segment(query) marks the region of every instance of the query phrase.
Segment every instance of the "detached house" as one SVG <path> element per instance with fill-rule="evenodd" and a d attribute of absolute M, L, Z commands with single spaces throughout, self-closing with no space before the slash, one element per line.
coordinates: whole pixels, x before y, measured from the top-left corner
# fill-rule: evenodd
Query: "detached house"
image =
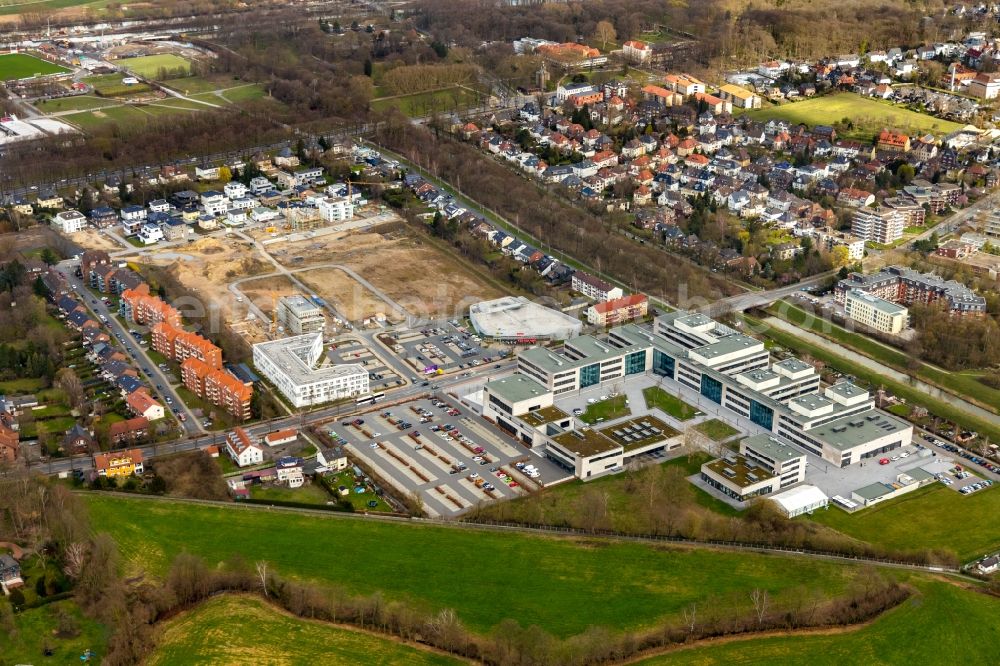
<path fill-rule="evenodd" d="M 94 466 L 99 476 L 103 476 L 112 478 L 144 474 L 144 455 L 142 449 L 132 449 L 123 451 L 116 451 L 98 454 L 94 456 Z"/>
<path fill-rule="evenodd" d="M 263 450 L 261 446 L 253 440 L 246 430 L 240 427 L 237 427 L 228 434 L 226 444 L 226 451 L 235 463 L 240 467 L 245 467 L 263 462 Z"/>

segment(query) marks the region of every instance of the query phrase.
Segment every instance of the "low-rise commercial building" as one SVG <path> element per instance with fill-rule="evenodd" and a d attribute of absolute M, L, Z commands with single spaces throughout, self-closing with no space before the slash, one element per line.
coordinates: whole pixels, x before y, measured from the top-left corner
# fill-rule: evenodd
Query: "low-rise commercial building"
<path fill-rule="evenodd" d="M 806 471 L 806 456 L 800 450 L 769 435 L 757 435 L 740 441 L 739 454 L 731 453 L 702 465 L 701 472 L 702 481 L 738 501 L 745 501 L 755 496 L 766 495 L 802 482 Z"/>
<path fill-rule="evenodd" d="M 252 345 L 254 366 L 270 382 L 296 407 L 304 407 L 344 398 L 360 396 L 369 393 L 369 373 L 361 364 L 334 364 L 326 357 L 322 333 L 316 332 Z"/>

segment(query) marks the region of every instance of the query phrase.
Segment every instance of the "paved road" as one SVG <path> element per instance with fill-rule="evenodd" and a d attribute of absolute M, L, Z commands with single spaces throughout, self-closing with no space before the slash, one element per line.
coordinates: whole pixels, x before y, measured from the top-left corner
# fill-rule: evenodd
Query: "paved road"
<path fill-rule="evenodd" d="M 288 428 L 301 429 L 311 424 L 340 418 L 362 410 L 353 401 L 290 416 L 281 417 L 246 426 L 247 431 L 258 438 L 272 431 Z M 212 432 L 205 434 L 189 434 L 186 438 L 142 446 L 148 457 L 155 457 L 199 449 L 211 445 L 223 445 L 225 440 L 225 432 Z M 30 467 L 48 474 L 56 474 L 79 470 L 87 471 L 93 468 L 93 459 L 87 455 L 68 458 L 51 459 L 32 463 Z M 510 361 L 499 370 L 494 370 L 492 365 L 484 365 L 466 376 L 454 376 L 437 379 L 434 384 L 438 391 L 445 392 L 467 384 L 482 382 L 487 371 L 501 373 L 511 370 L 515 364 Z M 432 387 L 411 385 L 388 393 L 385 403 L 411 399 L 431 392 Z"/>
<path fill-rule="evenodd" d="M 126 353 L 131 355 L 140 371 L 146 375 L 149 381 L 151 392 L 158 393 L 164 400 L 164 407 L 168 409 L 177 408 L 185 415 L 186 420 L 180 424 L 189 435 L 205 431 L 200 421 L 178 395 L 171 384 L 171 380 L 149 357 L 147 352 L 120 322 L 102 300 L 93 295 L 75 274 L 75 270 L 79 263 L 75 260 L 61 262 L 57 268 L 65 275 L 69 284 L 79 294 L 81 302 L 100 319 L 103 315 L 106 325 L 115 341 L 120 347 L 119 337 L 125 340 Z M 165 402 L 168 396 L 173 404 Z M 155 388 L 162 385 L 162 389 Z"/>
<path fill-rule="evenodd" d="M 765 291 L 746 293 L 718 300 L 698 309 L 712 316 L 729 311 L 741 312 L 751 308 L 764 306 L 797 292 L 801 291 L 803 288 L 823 283 L 837 272 L 829 271 L 805 279 L 794 284 Z"/>

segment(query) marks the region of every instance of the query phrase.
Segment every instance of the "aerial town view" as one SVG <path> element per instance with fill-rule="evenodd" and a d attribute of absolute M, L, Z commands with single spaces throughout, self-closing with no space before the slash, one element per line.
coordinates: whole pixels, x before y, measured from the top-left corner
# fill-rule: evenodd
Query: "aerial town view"
<path fill-rule="evenodd" d="M 759 664 L 899 666 L 1000 664 L 1000 5 L 918 0 L 705 0 L 145 0 L 136 4 L 87 0 L 0 0 L 0 665 L 328 664 L 550 666 Z"/>

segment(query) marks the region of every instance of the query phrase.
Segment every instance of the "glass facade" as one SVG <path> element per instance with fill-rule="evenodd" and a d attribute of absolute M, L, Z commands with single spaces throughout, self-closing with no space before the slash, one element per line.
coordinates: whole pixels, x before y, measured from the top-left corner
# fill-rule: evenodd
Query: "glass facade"
<path fill-rule="evenodd" d="M 653 365 L 652 369 L 655 374 L 662 375 L 673 378 L 675 373 L 675 362 L 674 358 L 654 348 L 653 355 Z"/>
<path fill-rule="evenodd" d="M 755 400 L 751 400 L 749 410 L 750 420 L 754 423 L 769 430 L 773 430 L 773 422 L 774 414 L 773 409 L 760 403 Z"/>
<path fill-rule="evenodd" d="M 703 373 L 701 381 L 701 387 L 700 391 L 703 396 L 717 403 L 721 404 L 722 394 L 722 386 L 721 382 Z"/>
<path fill-rule="evenodd" d="M 582 368 L 579 370 L 579 386 L 581 389 L 598 384 L 600 380 L 600 364 L 593 364 Z"/>
<path fill-rule="evenodd" d="M 625 359 L 625 375 L 639 374 L 645 371 L 646 352 L 642 351 L 628 354 Z"/>

